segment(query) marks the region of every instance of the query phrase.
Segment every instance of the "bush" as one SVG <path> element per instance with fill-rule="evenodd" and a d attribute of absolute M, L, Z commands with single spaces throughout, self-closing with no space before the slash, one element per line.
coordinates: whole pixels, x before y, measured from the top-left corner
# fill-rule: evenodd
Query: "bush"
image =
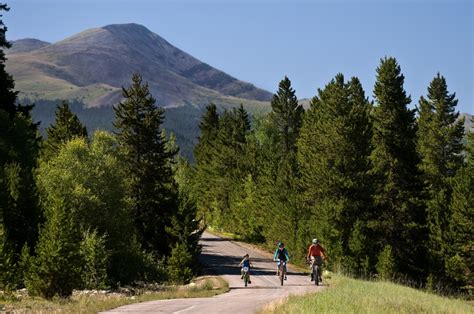
<path fill-rule="evenodd" d="M 56 296 L 63 297 L 67 297 L 71 295 L 73 290 L 81 285 L 81 271 L 80 267 L 83 263 L 81 259 L 80 248 L 80 241 L 77 229 L 70 216 L 65 213 L 63 206 L 58 206 L 51 209 L 48 219 L 40 232 L 40 237 L 36 249 L 36 256 L 31 258 L 30 270 L 25 279 L 26 286 L 31 294 L 50 299 Z"/>
<path fill-rule="evenodd" d="M 109 256 L 109 254 L 105 246 L 105 236 L 98 235 L 97 231 L 90 232 L 89 230 L 84 233 L 80 248 L 81 254 L 84 261 L 82 272 L 82 282 L 85 289 L 104 289 L 108 288 L 108 280 L 107 271 Z"/>
<path fill-rule="evenodd" d="M 169 276 L 170 281 L 177 283 L 187 283 L 192 279 L 193 275 L 192 269 L 193 257 L 187 250 L 187 245 L 183 243 L 176 243 L 171 252 L 171 254 L 168 260 L 168 266 L 167 268 Z"/>
<path fill-rule="evenodd" d="M 385 280 L 389 280 L 393 277 L 395 268 L 395 264 L 394 259 L 392 252 L 392 248 L 390 245 L 386 245 L 382 251 L 380 253 L 378 257 L 378 261 L 376 267 L 378 274 L 380 279 Z"/>

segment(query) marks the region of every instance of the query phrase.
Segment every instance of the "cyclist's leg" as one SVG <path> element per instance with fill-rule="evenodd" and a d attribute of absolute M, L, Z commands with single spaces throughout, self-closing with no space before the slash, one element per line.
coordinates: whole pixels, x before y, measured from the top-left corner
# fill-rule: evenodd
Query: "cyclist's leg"
<path fill-rule="evenodd" d="M 321 256 L 317 256 L 315 259 L 315 263 L 317 263 L 319 271 L 318 272 L 318 278 L 321 282 L 322 280 L 322 260 Z"/>

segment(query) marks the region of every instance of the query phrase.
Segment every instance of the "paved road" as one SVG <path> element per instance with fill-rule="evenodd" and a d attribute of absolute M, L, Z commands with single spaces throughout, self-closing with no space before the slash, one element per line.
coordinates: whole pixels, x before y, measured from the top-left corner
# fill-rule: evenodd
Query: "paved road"
<path fill-rule="evenodd" d="M 145 302 L 123 306 L 108 312 L 107 313 L 201 313 L 254 313 L 267 304 L 292 294 L 298 294 L 315 291 L 323 287 L 317 287 L 309 280 L 309 276 L 299 273 L 290 267 L 287 280 L 282 288 L 275 273 L 277 268 L 270 254 L 241 243 L 232 242 L 208 233 L 204 233 L 201 242 L 203 248 L 201 257 L 207 273 L 220 275 L 229 282 L 230 292 L 209 298 L 177 299 Z M 245 288 L 240 277 L 240 269 L 238 265 L 245 252 L 249 254 L 253 265 L 251 278 L 252 284 Z"/>

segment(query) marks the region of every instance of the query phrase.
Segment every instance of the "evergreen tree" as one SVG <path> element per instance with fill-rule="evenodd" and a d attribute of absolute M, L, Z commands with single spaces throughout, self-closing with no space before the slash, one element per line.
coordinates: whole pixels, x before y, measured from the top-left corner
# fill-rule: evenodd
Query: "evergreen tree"
<path fill-rule="evenodd" d="M 6 72 L 5 66 L 6 58 L 4 50 L 10 48 L 11 44 L 6 40 L 6 36 L 7 28 L 4 24 L 2 20 L 2 16 L 0 13 L 0 109 L 6 112 L 11 115 L 13 115 L 17 112 L 18 108 L 15 103 L 16 103 L 17 95 L 18 92 L 14 91 L 14 81 L 11 75 Z M 0 4 L 0 11 L 9 11 L 9 7 L 5 4 Z"/>
<path fill-rule="evenodd" d="M 195 177 L 193 181 L 194 188 L 199 215 L 204 219 L 204 222 L 208 222 L 209 217 L 207 217 L 211 211 L 213 197 L 212 196 L 212 187 L 213 185 L 212 176 L 215 157 L 215 145 L 219 128 L 219 117 L 217 111 L 217 107 L 212 103 L 208 105 L 199 125 L 200 131 L 201 132 L 194 150 L 194 155 L 196 162 L 195 168 L 196 170 Z"/>
<path fill-rule="evenodd" d="M 305 247 L 298 240 L 301 229 L 300 223 L 303 217 L 298 200 L 298 186 L 299 176 L 296 158 L 296 142 L 300 131 L 304 111 L 302 106 L 298 104 L 297 98 L 289 80 L 286 76 L 279 84 L 279 89 L 272 99 L 271 104 L 272 110 L 269 115 L 271 126 L 273 130 L 271 146 L 275 146 L 275 156 L 268 156 L 267 161 L 271 163 L 267 167 L 266 175 L 262 180 L 262 193 L 266 194 L 268 213 L 266 218 L 269 223 L 264 232 L 268 242 L 286 241 L 294 250 Z M 267 153 L 273 150 L 268 148 Z"/>
<path fill-rule="evenodd" d="M 223 228 L 228 231 L 235 232 L 238 223 L 233 210 L 233 193 L 238 190 L 243 179 L 247 174 L 249 170 L 246 162 L 243 158 L 247 141 L 247 136 L 250 130 L 249 125 L 248 116 L 243 108 L 239 109 L 234 108 L 230 111 L 225 111 L 219 121 L 219 129 L 214 148 L 215 159 L 212 162 L 212 196 L 213 194 L 212 221 L 213 225 L 219 228 Z"/>
<path fill-rule="evenodd" d="M 47 138 L 44 142 L 43 152 L 43 159 L 47 160 L 58 153 L 60 146 L 72 139 L 76 137 L 80 137 L 87 138 L 87 131 L 85 126 L 81 123 L 76 115 L 72 113 L 67 102 L 64 101 L 62 104 L 57 107 L 56 114 L 55 123 L 46 129 Z"/>
<path fill-rule="evenodd" d="M 142 77 L 138 74 L 134 74 L 132 78 L 132 85 L 128 88 L 123 88 L 123 97 L 126 99 L 115 108 L 116 118 L 114 125 L 118 130 L 117 137 L 120 145 L 123 149 L 127 166 L 127 173 L 131 180 L 131 196 L 133 200 L 133 210 L 140 241 L 146 249 L 161 255 L 167 255 L 170 247 L 170 239 L 166 233 L 165 228 L 170 222 L 173 210 L 177 204 L 177 193 L 170 164 L 175 155 L 167 149 L 167 139 L 163 137 L 161 130 L 164 117 L 164 110 L 155 106 L 155 100 L 150 94 L 147 84 L 142 84 Z"/>
<path fill-rule="evenodd" d="M 382 251 L 389 244 L 395 263 L 395 271 L 403 273 L 414 278 L 421 278 L 425 265 L 423 248 L 425 244 L 425 217 L 423 209 L 419 202 L 421 188 L 417 166 L 418 162 L 415 139 L 416 128 L 414 112 L 406 107 L 412 101 L 403 88 L 404 78 L 399 65 L 394 58 L 383 58 L 377 70 L 377 75 L 374 90 L 374 95 L 376 102 L 372 117 L 374 127 L 372 140 L 373 150 L 370 157 L 372 165 L 371 172 L 373 176 L 375 209 L 372 215 L 369 225 L 374 233 L 371 237 L 378 240 L 378 250 Z"/>
<path fill-rule="evenodd" d="M 367 174 L 369 167 L 371 128 L 369 117 L 371 106 L 365 95 L 359 80 L 355 77 L 345 84 L 343 74 L 338 74 L 323 90 L 319 90 L 318 95 L 312 99 L 310 109 L 306 112 L 298 144 L 298 157 L 301 174 L 300 184 L 302 188 L 304 206 L 309 210 L 307 229 L 311 231 L 306 240 L 316 237 L 322 241 L 327 249 L 333 263 L 343 263 L 347 271 L 360 272 L 370 250 L 366 236 L 368 208 L 370 207 L 370 180 Z"/>
<path fill-rule="evenodd" d="M 295 94 L 295 90 L 291 87 L 291 82 L 286 76 L 279 84 L 279 88 L 277 92 L 273 97 L 271 103 L 272 111 L 270 114 L 270 118 L 273 124 L 278 130 L 278 144 L 280 147 L 280 158 L 287 158 L 294 154 L 296 150 L 296 143 L 302 123 L 302 118 L 304 110 L 302 106 L 298 104 L 297 98 Z"/>
<path fill-rule="evenodd" d="M 466 293 L 472 294 L 472 290 L 474 285 L 474 257 L 472 249 L 474 245 L 474 133 L 468 134 L 467 160 L 467 164 L 458 171 L 456 175 L 452 180 L 452 194 L 450 206 L 450 216 L 447 230 L 445 230 L 445 238 L 449 246 L 445 250 L 444 265 L 446 274 L 448 278 L 447 284 L 459 288 L 464 288 Z"/>
<path fill-rule="evenodd" d="M 200 238 L 204 230 L 200 225 L 200 221 L 197 217 L 197 210 L 194 199 L 185 191 L 180 191 L 179 208 L 172 218 L 170 227 L 167 228 L 167 231 L 173 238 L 174 243 L 171 248 L 171 253 L 168 262 L 168 268 L 171 280 L 175 282 L 188 282 L 192 277 L 193 273 L 196 273 L 198 269 L 198 257 L 201 251 L 201 247 L 199 243 Z"/>
<path fill-rule="evenodd" d="M 39 147 L 40 138 L 38 134 L 38 124 L 33 123 L 30 112 L 33 106 L 23 106 L 16 103 L 17 92 L 14 91 L 14 82 L 11 75 L 6 72 L 5 67 L 6 59 L 4 49 L 9 48 L 10 44 L 6 39 L 7 28 L 3 23 L 0 16 L 0 221 L 3 230 L 0 241 L 5 241 L 4 249 L 9 248 L 10 252 L 0 252 L 6 256 L 11 256 L 12 268 L 17 265 L 21 250 L 25 244 L 33 248 L 38 236 L 37 227 L 41 220 L 36 191 L 32 171 L 35 166 Z M 10 10 L 6 4 L 0 4 L 0 12 Z"/>
<path fill-rule="evenodd" d="M 445 258 L 451 245 L 446 238 L 450 215 L 449 207 L 452 191 L 450 179 L 454 176 L 463 163 L 463 155 L 462 157 L 464 129 L 463 121 L 458 121 L 459 113 L 455 111 L 457 101 L 454 94 L 449 94 L 445 78 L 438 73 L 429 85 L 427 99 L 421 97 L 419 103 L 419 121 L 417 149 L 421 158 L 420 167 L 424 183 L 427 200 L 427 220 L 429 231 L 429 241 L 430 271 L 438 280 L 442 279 Z"/>
<path fill-rule="evenodd" d="M 80 287 L 81 283 L 81 265 L 83 264 L 80 252 L 80 237 L 78 227 L 74 220 L 72 214 L 66 210 L 65 202 L 57 201 L 55 206 L 48 209 L 47 221 L 41 230 L 39 241 L 36 247 L 36 256 L 31 258 L 30 268 L 25 279 L 26 286 L 31 294 L 41 296 L 45 298 L 50 299 L 56 296 L 63 297 L 67 297 L 71 295 L 74 288 Z"/>

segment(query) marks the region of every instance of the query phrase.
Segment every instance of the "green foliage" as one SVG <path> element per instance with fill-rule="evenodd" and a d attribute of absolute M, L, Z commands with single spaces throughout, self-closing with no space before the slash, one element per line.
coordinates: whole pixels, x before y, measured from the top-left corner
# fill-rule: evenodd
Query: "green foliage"
<path fill-rule="evenodd" d="M 124 153 L 126 175 L 131 179 L 131 194 L 133 215 L 140 242 L 144 248 L 160 255 L 167 255 L 171 244 L 166 234 L 165 227 L 170 224 L 173 209 L 177 203 L 177 188 L 174 182 L 171 165 L 176 152 L 167 149 L 167 140 L 161 131 L 161 127 L 164 117 L 164 110 L 155 106 L 155 99 L 150 95 L 147 83 L 143 85 L 140 75 L 136 74 L 132 78 L 132 85 L 127 89 L 123 88 L 123 97 L 126 99 L 115 108 L 116 116 L 115 126 L 118 130 L 117 135 L 118 142 Z"/>
<path fill-rule="evenodd" d="M 372 165 L 374 210 L 371 212 L 368 226 L 371 230 L 371 237 L 377 240 L 376 246 L 381 250 L 387 245 L 392 246 L 392 252 L 398 271 L 404 273 L 413 278 L 425 277 L 422 270 L 426 268 L 425 245 L 419 245 L 426 242 L 425 217 L 425 212 L 420 201 L 420 193 L 422 188 L 417 167 L 419 161 L 415 148 L 415 138 L 416 126 L 414 112 L 406 107 L 411 101 L 404 89 L 404 77 L 398 64 L 394 58 L 383 58 L 377 70 L 377 76 L 374 91 L 376 102 L 372 115 L 373 123 L 372 151 L 370 159 Z"/>
<path fill-rule="evenodd" d="M 300 207 L 298 191 L 299 171 L 296 159 L 296 142 L 299 135 L 303 117 L 303 107 L 299 105 L 294 90 L 291 86 L 291 82 L 286 76 L 279 84 L 279 89 L 271 101 L 272 111 L 269 115 L 266 143 L 269 147 L 263 147 L 262 165 L 264 169 L 259 180 L 261 184 L 260 188 L 262 196 L 267 201 L 268 210 L 265 215 L 266 222 L 263 232 L 268 243 L 284 241 L 293 249 L 292 254 L 295 258 L 303 255 L 303 244 L 300 240 L 300 234 L 302 230 L 301 222 L 303 221 L 304 213 Z"/>
<path fill-rule="evenodd" d="M 383 250 L 379 253 L 377 262 L 376 267 L 378 275 L 381 280 L 389 280 L 393 278 L 395 271 L 395 262 L 394 257 L 392 252 L 392 248 L 390 245 L 386 245 Z"/>
<path fill-rule="evenodd" d="M 65 143 L 76 137 L 80 137 L 87 138 L 87 131 L 85 126 L 81 123 L 76 115 L 72 113 L 67 102 L 63 101 L 61 105 L 57 106 L 55 123 L 46 129 L 47 137 L 43 144 L 42 157 L 44 160 L 48 160 L 57 154 L 61 146 Z"/>
<path fill-rule="evenodd" d="M 87 230 L 83 235 L 80 245 L 80 251 L 84 263 L 82 273 L 82 279 L 83 287 L 87 289 L 103 289 L 107 288 L 108 280 L 107 272 L 109 256 L 109 253 L 106 247 L 106 237 L 99 235 L 97 231 L 93 231 Z"/>
<path fill-rule="evenodd" d="M 194 186 L 193 190 L 195 191 L 197 204 L 199 210 L 199 214 L 203 219 L 207 223 L 210 218 L 210 213 L 212 209 L 213 197 L 213 178 L 215 154 L 217 135 L 219 131 L 219 116 L 217 112 L 217 107 L 213 104 L 206 106 L 206 110 L 201 119 L 199 126 L 201 132 L 194 150 L 194 154 L 196 162 L 195 173 Z"/>
<path fill-rule="evenodd" d="M 448 249 L 446 248 L 445 265 L 449 281 L 454 281 L 456 287 L 462 287 L 470 291 L 472 296 L 474 284 L 474 256 L 471 251 L 474 245 L 474 134 L 470 133 L 468 138 L 467 153 L 468 151 L 467 164 L 458 171 L 452 182 L 452 187 L 453 191 L 451 201 L 449 206 L 451 215 L 449 219 L 449 223 L 446 234 L 446 238 Z"/>
<path fill-rule="evenodd" d="M 129 201 L 127 197 L 129 182 L 125 172 L 122 156 L 115 138 L 112 134 L 102 131 L 97 131 L 93 136 L 89 145 L 84 138 L 76 138 L 62 146 L 57 155 L 47 162 L 43 161 L 38 171 L 37 179 L 44 205 L 46 218 L 50 215 L 49 209 L 64 203 L 68 213 L 77 225 L 81 234 L 87 234 L 88 230 L 96 230 L 98 238 L 106 236 L 104 244 L 110 254 L 110 263 L 108 269 L 109 279 L 113 282 L 128 282 L 134 275 L 127 275 L 129 270 L 125 272 L 123 262 L 130 255 L 140 255 L 141 248 L 134 248 L 133 238 L 135 231 Z"/>
<path fill-rule="evenodd" d="M 167 270 L 170 281 L 180 284 L 189 282 L 193 275 L 192 264 L 194 261 L 193 257 L 191 253 L 187 251 L 188 247 L 183 243 L 178 242 L 172 249 L 167 265 Z"/>
<path fill-rule="evenodd" d="M 37 295 L 49 299 L 53 298 L 54 296 L 67 297 L 72 294 L 73 289 L 81 285 L 81 266 L 83 263 L 80 252 L 80 235 L 77 226 L 67 208 L 67 201 L 59 200 L 50 207 L 46 222 L 40 232 L 39 241 L 35 250 L 36 256 L 31 258 L 31 263 L 29 271 L 25 279 L 25 283 L 28 290 L 32 295 Z"/>
<path fill-rule="evenodd" d="M 0 224 L 0 289 L 5 290 L 11 290 L 16 287 L 17 279 L 16 267 L 15 262 L 13 251 L 10 246 L 4 233 L 2 226 Z"/>
<path fill-rule="evenodd" d="M 369 113 L 371 107 L 357 78 L 353 78 L 346 83 L 342 74 L 338 74 L 324 89 L 318 91 L 318 95 L 312 99 L 310 110 L 306 112 L 298 144 L 298 159 L 301 175 L 302 202 L 308 216 L 307 228 L 318 234 L 308 234 L 307 241 L 317 236 L 324 243 L 334 263 L 342 263 L 346 271 L 358 273 L 370 243 L 367 238 L 366 223 L 371 202 L 370 178 L 367 174 L 369 167 L 371 128 Z"/>
<path fill-rule="evenodd" d="M 421 171 L 425 187 L 427 214 L 427 226 L 429 230 L 429 240 L 428 247 L 430 262 L 430 272 L 436 275 L 438 281 L 443 281 L 443 276 L 445 260 L 451 253 L 451 244 L 447 238 L 447 234 L 451 215 L 449 206 L 452 193 L 452 184 L 450 178 L 452 178 L 463 164 L 462 152 L 463 148 L 464 125 L 462 120 L 458 121 L 459 113 L 455 111 L 457 101 L 454 94 L 449 94 L 445 78 L 438 73 L 429 85 L 427 99 L 421 97 L 419 103 L 418 138 L 417 147 L 421 160 L 419 167 Z M 450 280 L 444 280 L 447 285 Z"/>
<path fill-rule="evenodd" d="M 303 107 L 299 105 L 295 94 L 295 90 L 291 87 L 291 82 L 286 76 L 279 84 L 278 92 L 273 97 L 271 103 L 272 111 L 270 114 L 270 118 L 277 131 L 278 143 L 274 143 L 280 145 L 279 151 L 280 153 L 280 158 L 284 158 L 288 154 L 294 153 L 296 143 L 302 123 L 302 118 L 304 111 Z"/>
<path fill-rule="evenodd" d="M 11 115 L 17 112 L 17 108 L 15 104 L 17 96 L 17 92 L 14 91 L 14 82 L 12 76 L 6 72 L 5 66 L 6 58 L 4 50 L 11 47 L 11 44 L 6 40 L 6 36 L 7 28 L 4 24 L 2 20 L 2 15 L 0 14 L 0 109 Z M 5 4 L 0 4 L 0 12 L 5 11 L 9 11 L 9 7 Z"/>
<path fill-rule="evenodd" d="M 35 184 L 33 177 L 33 170 L 36 165 L 40 139 L 38 135 L 38 125 L 32 122 L 30 111 L 34 106 L 23 106 L 17 103 L 17 93 L 14 89 L 14 82 L 12 76 L 6 72 L 5 67 L 6 59 L 4 49 L 9 48 L 10 44 L 6 39 L 7 28 L 2 21 L 0 13 L 0 272 L 0 285 L 9 289 L 18 287 L 22 281 L 19 263 L 22 248 L 26 245 L 31 247 L 35 245 L 38 238 L 38 225 L 41 221 Z M 6 4 L 0 4 L 0 12 L 10 10 Z"/>
<path fill-rule="evenodd" d="M 204 230 L 200 225 L 200 221 L 197 217 L 197 210 L 195 201 L 185 190 L 181 190 L 179 196 L 179 205 L 171 220 L 171 225 L 166 228 L 167 233 L 172 237 L 174 245 L 171 249 L 171 254 L 168 260 L 168 268 L 171 269 L 170 278 L 174 281 L 181 281 L 185 282 L 191 279 L 193 273 L 197 272 L 198 257 L 201 252 L 201 247 L 199 244 L 199 240 Z M 177 252 L 181 250 L 184 252 Z"/>

